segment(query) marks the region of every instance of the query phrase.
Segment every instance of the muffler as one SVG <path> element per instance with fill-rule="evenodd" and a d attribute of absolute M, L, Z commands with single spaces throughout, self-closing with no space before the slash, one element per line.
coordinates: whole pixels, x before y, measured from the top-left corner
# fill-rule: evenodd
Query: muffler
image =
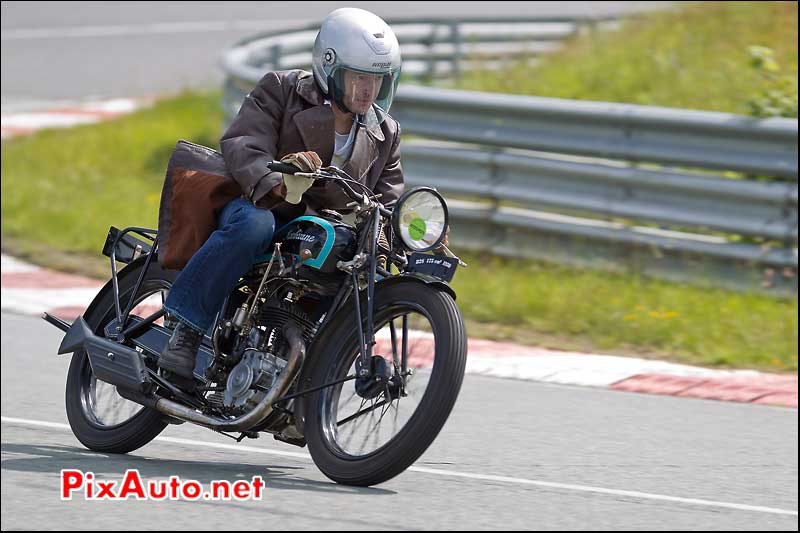
<path fill-rule="evenodd" d="M 78 316 L 69 328 L 59 347 L 58 354 L 74 352 L 82 348 L 86 350 L 94 375 L 98 379 L 121 388 L 142 391 L 150 381 L 147 374 L 147 369 L 139 353 L 133 349 L 108 339 L 95 335 L 83 318 Z"/>

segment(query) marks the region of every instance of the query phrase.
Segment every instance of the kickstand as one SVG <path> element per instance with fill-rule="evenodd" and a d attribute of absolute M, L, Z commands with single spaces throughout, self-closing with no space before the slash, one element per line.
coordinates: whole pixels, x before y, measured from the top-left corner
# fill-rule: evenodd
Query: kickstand
<path fill-rule="evenodd" d="M 240 442 L 246 438 L 256 439 L 259 438 L 259 433 L 250 431 L 241 432 L 239 436 L 237 437 L 223 431 L 219 431 L 217 432 L 236 441 L 237 443 Z"/>

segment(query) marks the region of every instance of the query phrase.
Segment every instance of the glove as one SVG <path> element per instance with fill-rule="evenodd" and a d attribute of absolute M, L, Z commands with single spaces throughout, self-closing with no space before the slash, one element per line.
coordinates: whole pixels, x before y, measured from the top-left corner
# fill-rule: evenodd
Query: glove
<path fill-rule="evenodd" d="M 283 183 L 273 188 L 272 193 L 280 197 L 283 197 L 286 202 L 293 204 L 299 203 L 303 194 L 313 183 L 314 179 L 288 174 L 283 174 Z M 301 172 L 316 172 L 322 166 L 322 162 L 316 152 L 311 151 L 307 152 L 301 152 L 285 155 L 280 161 L 284 163 L 292 164 L 299 168 Z"/>
<path fill-rule="evenodd" d="M 281 162 L 291 164 L 299 168 L 301 172 L 309 173 L 318 171 L 322 165 L 322 161 L 316 152 L 311 151 L 288 154 L 280 159 Z"/>

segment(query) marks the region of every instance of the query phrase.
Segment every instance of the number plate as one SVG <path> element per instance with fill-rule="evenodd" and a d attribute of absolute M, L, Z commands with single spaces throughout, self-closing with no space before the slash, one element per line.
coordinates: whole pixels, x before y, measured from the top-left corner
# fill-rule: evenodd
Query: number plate
<path fill-rule="evenodd" d="M 444 281 L 448 282 L 453 278 L 458 264 L 458 260 L 444 255 L 433 255 L 421 253 L 414 253 L 410 257 L 405 271 L 414 272 L 430 275 Z"/>

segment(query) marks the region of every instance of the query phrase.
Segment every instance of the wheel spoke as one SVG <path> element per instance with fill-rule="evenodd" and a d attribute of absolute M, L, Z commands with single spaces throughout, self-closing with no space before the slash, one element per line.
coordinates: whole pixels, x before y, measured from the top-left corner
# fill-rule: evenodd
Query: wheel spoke
<path fill-rule="evenodd" d="M 349 445 L 350 441 L 355 433 L 355 430 L 360 424 L 363 420 L 362 421 L 355 424 L 355 425 L 350 427 L 350 434 L 345 444 Z M 358 411 L 359 413 L 363 407 L 366 403 L 367 399 L 363 399 L 359 408 Z M 339 426 L 344 424 L 350 420 L 354 417 L 349 417 L 351 418 L 347 419 L 336 425 Z M 354 418 L 360 418 L 360 416 L 358 416 Z"/>
<path fill-rule="evenodd" d="M 358 451 L 360 455 L 361 451 L 362 452 L 368 441 L 371 431 L 368 431 L 361 446 Z M 375 403 L 373 399 L 371 407 L 369 410 L 370 415 L 369 419 L 370 423 L 374 417 Z M 368 422 L 368 428 L 370 425 Z"/>
<path fill-rule="evenodd" d="M 397 348 L 397 336 L 394 321 L 394 319 L 389 321 L 392 350 L 393 363 L 395 368 L 398 368 L 400 365 L 399 356 Z"/>
<path fill-rule="evenodd" d="M 343 402 L 340 402 L 339 405 L 341 407 L 348 405 L 355 397 L 357 395 L 357 391 L 354 390 L 352 394 L 348 397 L 348 399 Z"/>
<path fill-rule="evenodd" d="M 398 396 L 397 401 L 397 403 L 395 407 L 395 411 L 393 419 L 393 430 L 396 435 L 397 432 L 397 424 L 398 420 L 397 420 L 399 412 L 400 396 Z"/>
<path fill-rule="evenodd" d="M 378 424 L 382 421 L 384 416 L 392 406 L 393 401 L 391 397 L 388 385 L 389 384 L 385 384 L 384 399 L 385 408 L 382 408 L 380 418 Z"/>
<path fill-rule="evenodd" d="M 408 339 L 408 315 L 404 314 L 402 318 L 402 348 L 401 371 L 404 375 L 407 369 Z"/>

